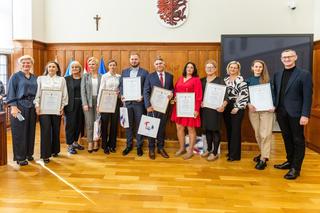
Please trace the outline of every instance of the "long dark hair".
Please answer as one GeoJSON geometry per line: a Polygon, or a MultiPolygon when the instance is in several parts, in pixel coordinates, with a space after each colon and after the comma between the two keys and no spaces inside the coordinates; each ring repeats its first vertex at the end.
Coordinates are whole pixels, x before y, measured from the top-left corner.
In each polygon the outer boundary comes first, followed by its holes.
{"type": "Polygon", "coordinates": [[[47,75],[48,73],[48,65],[52,63],[54,63],[57,67],[58,71],[57,69],[56,75],[59,76],[61,76],[61,71],[60,67],[58,63],[54,61],[49,61],[46,66],[45,69],[44,74],[42,75],[47,75]]]}
{"type": "Polygon", "coordinates": [[[194,70],[192,74],[192,77],[198,77],[198,74],[196,65],[192,62],[187,62],[185,66],[184,65],[183,74],[182,74],[185,78],[187,76],[187,72],[186,69],[187,71],[187,67],[190,63],[194,68],[194,70]]]}

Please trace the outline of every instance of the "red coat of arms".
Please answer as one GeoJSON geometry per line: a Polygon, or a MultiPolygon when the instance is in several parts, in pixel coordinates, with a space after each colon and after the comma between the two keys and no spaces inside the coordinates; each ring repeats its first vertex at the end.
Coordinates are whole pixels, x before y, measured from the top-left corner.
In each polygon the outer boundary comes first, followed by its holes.
{"type": "Polygon", "coordinates": [[[162,24],[166,26],[171,28],[180,26],[181,25],[186,21],[188,14],[188,0],[157,0],[157,14],[159,19],[162,24]]]}

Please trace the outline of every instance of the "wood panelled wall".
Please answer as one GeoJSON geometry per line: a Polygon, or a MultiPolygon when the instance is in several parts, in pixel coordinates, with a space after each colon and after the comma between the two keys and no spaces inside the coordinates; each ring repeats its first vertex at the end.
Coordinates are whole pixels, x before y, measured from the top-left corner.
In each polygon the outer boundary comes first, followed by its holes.
{"type": "Polygon", "coordinates": [[[305,132],[306,132],[306,138],[308,147],[318,152],[320,152],[320,41],[318,41],[314,43],[313,57],[313,101],[311,115],[310,123],[308,125],[305,132]]]}

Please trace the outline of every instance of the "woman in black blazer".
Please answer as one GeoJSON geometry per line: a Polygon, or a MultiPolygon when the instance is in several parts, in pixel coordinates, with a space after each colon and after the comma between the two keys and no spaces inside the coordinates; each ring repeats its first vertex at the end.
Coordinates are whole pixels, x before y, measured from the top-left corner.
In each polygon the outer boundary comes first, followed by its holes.
{"type": "Polygon", "coordinates": [[[68,152],[71,154],[75,154],[77,153],[76,149],[81,150],[85,148],[78,143],[81,130],[82,130],[84,125],[83,122],[83,114],[81,96],[81,80],[82,68],[81,64],[77,61],[73,61],[71,64],[71,75],[66,77],[65,78],[67,86],[69,100],[68,105],[64,107],[65,119],[65,126],[66,142],[68,146],[68,152]]]}

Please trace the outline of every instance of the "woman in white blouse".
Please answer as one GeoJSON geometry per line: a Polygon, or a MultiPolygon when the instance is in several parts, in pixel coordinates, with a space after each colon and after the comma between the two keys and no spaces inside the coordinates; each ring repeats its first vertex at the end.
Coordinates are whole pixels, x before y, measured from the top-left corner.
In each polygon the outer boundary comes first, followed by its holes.
{"type": "Polygon", "coordinates": [[[109,154],[111,152],[115,153],[116,149],[116,144],[117,132],[119,116],[119,104],[120,106],[119,93],[120,75],[116,73],[117,63],[114,59],[110,59],[107,64],[108,68],[108,72],[102,76],[98,97],[97,111],[99,111],[99,107],[101,99],[102,92],[105,90],[115,92],[118,97],[114,113],[106,113],[100,112],[101,116],[101,127],[102,141],[102,145],[105,154],[109,154]]]}
{"type": "Polygon", "coordinates": [[[38,86],[36,96],[34,102],[36,108],[36,112],[39,116],[41,135],[41,157],[45,163],[49,163],[51,155],[54,157],[57,157],[60,150],[60,128],[61,116],[63,112],[63,108],[68,104],[68,96],[66,84],[65,79],[61,76],[61,72],[59,64],[53,61],[46,65],[45,71],[43,76],[38,77],[37,82],[38,86]],[[49,112],[44,111],[41,107],[41,99],[43,102],[43,90],[61,91],[61,100],[60,109],[57,114],[52,114],[49,112]]]}
{"type": "Polygon", "coordinates": [[[83,111],[84,111],[86,131],[87,132],[88,150],[89,153],[92,153],[92,151],[98,151],[99,147],[98,141],[93,141],[93,132],[94,122],[96,118],[97,114],[96,110],[97,106],[97,98],[100,85],[101,78],[101,74],[98,73],[98,59],[94,57],[90,57],[87,61],[89,69],[89,72],[84,74],[81,80],[81,96],[83,111]]]}

